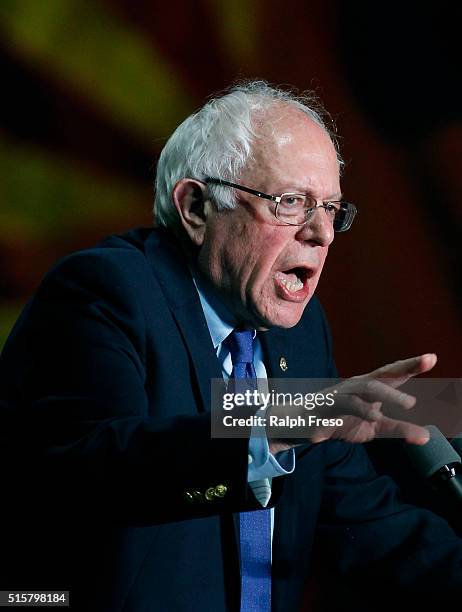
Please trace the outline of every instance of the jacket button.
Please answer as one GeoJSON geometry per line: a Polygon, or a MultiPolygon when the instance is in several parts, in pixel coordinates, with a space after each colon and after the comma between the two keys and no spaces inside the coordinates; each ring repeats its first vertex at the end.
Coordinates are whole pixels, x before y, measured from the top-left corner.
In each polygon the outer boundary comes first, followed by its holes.
{"type": "Polygon", "coordinates": [[[205,492],[205,496],[206,500],[210,501],[214,500],[216,495],[215,492],[215,488],[213,487],[209,487],[205,492]]]}
{"type": "Polygon", "coordinates": [[[193,490],[192,493],[192,495],[195,501],[202,503],[204,501],[204,497],[201,491],[197,490],[193,490]]]}
{"type": "Polygon", "coordinates": [[[214,492],[216,497],[223,498],[226,494],[228,490],[228,489],[225,485],[221,484],[218,484],[215,488],[214,492]]]}
{"type": "Polygon", "coordinates": [[[190,503],[194,502],[194,498],[191,492],[192,491],[187,490],[185,491],[184,492],[184,499],[189,503],[190,503]]]}

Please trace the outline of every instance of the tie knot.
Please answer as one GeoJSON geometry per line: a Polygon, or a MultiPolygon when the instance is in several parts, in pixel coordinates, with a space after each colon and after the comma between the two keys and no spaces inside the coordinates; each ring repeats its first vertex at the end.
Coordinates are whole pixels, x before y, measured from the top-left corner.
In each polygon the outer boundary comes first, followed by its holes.
{"type": "Polygon", "coordinates": [[[239,363],[253,363],[253,330],[235,330],[229,335],[228,339],[232,363],[235,365],[239,363]]]}

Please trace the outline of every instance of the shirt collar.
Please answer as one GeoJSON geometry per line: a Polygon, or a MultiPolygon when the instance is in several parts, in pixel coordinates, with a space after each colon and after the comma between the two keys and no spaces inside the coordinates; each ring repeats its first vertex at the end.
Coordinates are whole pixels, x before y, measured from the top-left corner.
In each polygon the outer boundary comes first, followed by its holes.
{"type": "Polygon", "coordinates": [[[191,267],[191,272],[199,297],[212,341],[215,349],[227,338],[237,325],[237,322],[218,295],[209,284],[200,276],[198,272],[191,267]]]}

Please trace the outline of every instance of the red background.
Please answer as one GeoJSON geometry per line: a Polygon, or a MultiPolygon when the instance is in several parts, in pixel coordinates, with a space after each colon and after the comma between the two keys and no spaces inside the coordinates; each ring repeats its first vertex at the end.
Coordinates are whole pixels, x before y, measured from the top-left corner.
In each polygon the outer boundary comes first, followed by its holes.
{"type": "Polygon", "coordinates": [[[20,308],[51,264],[65,253],[90,245],[107,234],[151,223],[153,165],[164,141],[176,124],[213,94],[239,78],[257,77],[276,83],[316,89],[338,125],[346,167],[342,186],[346,197],[360,209],[352,231],[336,237],[318,290],[332,326],[336,358],[342,375],[359,374],[387,362],[428,351],[439,355],[435,376],[459,376],[462,333],[460,261],[461,207],[459,202],[461,131],[456,42],[456,15],[443,3],[424,9],[397,3],[264,1],[172,0],[168,2],[116,0],[50,0],[38,3],[20,0],[2,3],[0,10],[0,63],[2,77],[0,218],[0,335],[3,342],[20,308]]]}

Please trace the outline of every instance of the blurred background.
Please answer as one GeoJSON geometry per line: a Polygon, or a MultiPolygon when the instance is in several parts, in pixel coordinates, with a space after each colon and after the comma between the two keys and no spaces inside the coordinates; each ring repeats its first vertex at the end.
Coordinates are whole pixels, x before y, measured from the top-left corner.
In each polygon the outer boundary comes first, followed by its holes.
{"type": "Polygon", "coordinates": [[[0,153],[0,345],[4,342],[19,311],[54,261],[69,252],[92,245],[106,235],[136,226],[151,224],[152,184],[157,156],[173,128],[211,95],[240,78],[254,77],[303,89],[315,89],[336,120],[346,165],[342,187],[346,198],[358,205],[359,213],[351,232],[336,237],[318,291],[331,322],[336,357],[342,376],[361,373],[387,362],[428,351],[439,353],[435,376],[458,376],[461,368],[462,322],[461,234],[462,220],[461,124],[459,26],[456,3],[424,3],[263,0],[41,0],[2,0],[0,7],[0,67],[1,81],[0,153]]]}

